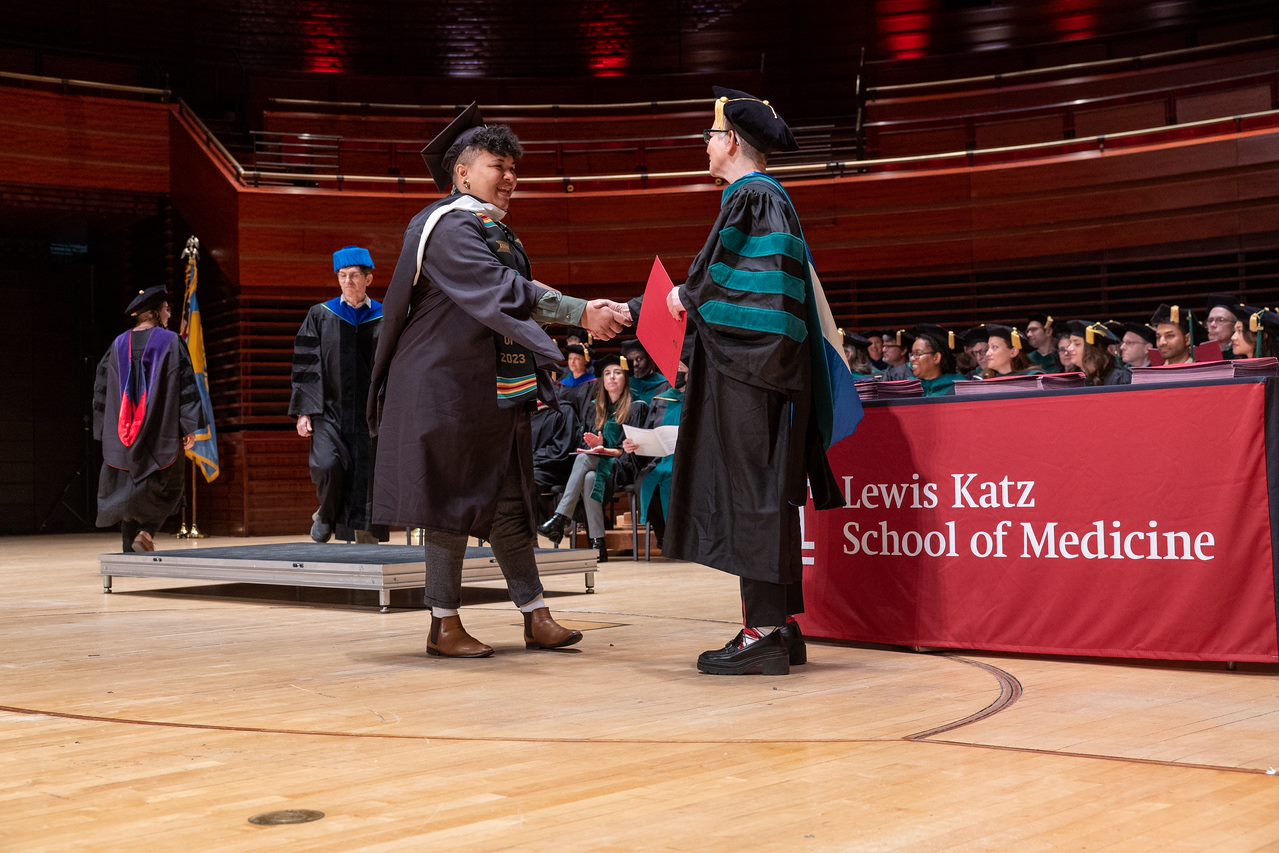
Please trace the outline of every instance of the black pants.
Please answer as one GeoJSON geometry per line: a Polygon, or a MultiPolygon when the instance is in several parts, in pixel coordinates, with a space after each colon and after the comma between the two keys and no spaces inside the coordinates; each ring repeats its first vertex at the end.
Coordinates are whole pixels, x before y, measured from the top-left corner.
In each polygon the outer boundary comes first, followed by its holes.
{"type": "Polygon", "coordinates": [[[802,581],[786,584],[774,583],[742,577],[740,581],[745,626],[783,626],[790,616],[800,613],[804,611],[802,581]]]}

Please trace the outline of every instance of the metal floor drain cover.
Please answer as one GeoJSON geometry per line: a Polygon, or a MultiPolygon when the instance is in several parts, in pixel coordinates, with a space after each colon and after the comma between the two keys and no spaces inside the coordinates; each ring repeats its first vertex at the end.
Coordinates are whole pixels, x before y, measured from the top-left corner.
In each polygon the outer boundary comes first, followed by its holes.
{"type": "Polygon", "coordinates": [[[323,812],[313,810],[295,809],[289,809],[262,813],[248,819],[251,824],[266,826],[304,823],[316,821],[326,816],[323,812]]]}

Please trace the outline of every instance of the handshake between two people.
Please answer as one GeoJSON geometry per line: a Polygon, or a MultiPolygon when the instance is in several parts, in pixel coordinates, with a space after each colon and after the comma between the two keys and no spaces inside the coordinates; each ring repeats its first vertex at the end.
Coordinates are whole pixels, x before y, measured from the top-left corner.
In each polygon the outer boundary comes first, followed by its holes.
{"type": "Polygon", "coordinates": [[[602,340],[610,340],[634,323],[627,304],[601,298],[588,301],[579,324],[596,338],[602,340]]]}

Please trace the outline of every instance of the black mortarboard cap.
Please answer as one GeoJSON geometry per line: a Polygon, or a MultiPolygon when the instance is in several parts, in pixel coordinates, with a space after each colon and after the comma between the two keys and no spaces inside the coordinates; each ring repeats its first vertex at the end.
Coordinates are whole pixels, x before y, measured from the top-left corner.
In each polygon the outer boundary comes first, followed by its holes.
{"type": "Polygon", "coordinates": [[[485,126],[477,102],[473,102],[423,149],[421,153],[428,169],[438,188],[447,193],[453,185],[452,171],[457,159],[476,130],[485,126]]]}
{"type": "Polygon", "coordinates": [[[845,332],[843,339],[845,343],[851,344],[859,349],[868,351],[871,343],[870,338],[866,335],[854,332],[845,332]]]}
{"type": "Polygon", "coordinates": [[[1240,319],[1240,315],[1243,309],[1243,307],[1235,296],[1228,294],[1213,294],[1209,296],[1207,305],[1205,311],[1205,316],[1216,307],[1222,307],[1236,316],[1236,319],[1240,319]]]}
{"type": "Polygon", "coordinates": [[[566,355],[577,354],[583,356],[587,365],[591,364],[591,357],[589,349],[585,345],[579,344],[571,344],[565,347],[566,355]]]}
{"type": "Polygon", "coordinates": [[[1081,320],[1072,320],[1067,325],[1071,335],[1083,338],[1087,344],[1100,347],[1110,344],[1117,344],[1121,341],[1106,324],[1081,320]]]}
{"type": "Polygon", "coordinates": [[[921,324],[915,327],[916,336],[925,335],[940,343],[943,347],[955,352],[959,342],[955,333],[937,324],[921,324]]]}
{"type": "Polygon", "coordinates": [[[169,295],[165,287],[161,285],[142,290],[133,298],[126,309],[126,315],[133,317],[144,311],[156,308],[169,300],[169,295]]]}
{"type": "Polygon", "coordinates": [[[961,336],[964,347],[972,346],[979,342],[984,342],[990,337],[984,324],[969,329],[963,332],[961,336]]]}
{"type": "Polygon", "coordinates": [[[905,349],[910,349],[916,338],[914,334],[909,330],[905,329],[900,329],[892,333],[895,343],[905,349]]]}
{"type": "Polygon", "coordinates": [[[1134,322],[1126,322],[1121,324],[1123,332],[1119,335],[1122,341],[1122,334],[1130,332],[1139,336],[1145,340],[1151,346],[1155,345],[1157,341],[1157,335],[1156,330],[1147,324],[1134,322]]]}
{"type": "Polygon", "coordinates": [[[1052,316],[1043,312],[1033,312],[1028,317],[1028,322],[1038,322],[1046,328],[1051,327],[1053,324],[1054,320],[1052,316]]]}
{"type": "Polygon", "coordinates": [[[1026,343],[1020,330],[1015,327],[996,324],[988,324],[985,328],[988,337],[1000,337],[1011,347],[1022,350],[1026,349],[1026,343]]]}
{"type": "Polygon", "coordinates": [[[1195,322],[1190,311],[1179,305],[1160,304],[1152,316],[1150,322],[1151,326],[1157,327],[1161,324],[1170,324],[1178,327],[1185,333],[1192,336],[1192,341],[1201,339],[1204,334],[1204,329],[1199,323],[1195,322]]]}
{"type": "Polygon", "coordinates": [[[594,371],[598,378],[602,378],[604,370],[608,367],[616,365],[621,367],[625,373],[630,374],[631,370],[628,362],[623,355],[609,354],[600,358],[595,362],[594,371]]]}
{"type": "Polygon", "coordinates": [[[798,145],[788,125],[768,102],[741,91],[714,85],[713,92],[716,99],[714,129],[724,129],[722,119],[726,119],[745,141],[764,155],[779,151],[798,151],[798,145]]]}

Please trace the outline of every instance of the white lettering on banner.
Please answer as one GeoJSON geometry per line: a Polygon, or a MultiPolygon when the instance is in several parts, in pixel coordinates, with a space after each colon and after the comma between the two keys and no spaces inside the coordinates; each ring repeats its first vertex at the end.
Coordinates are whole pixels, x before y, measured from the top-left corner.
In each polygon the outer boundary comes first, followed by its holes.
{"type": "MultiPolygon", "coordinates": [[[[842,475],[845,510],[865,511],[868,516],[843,524],[844,555],[872,557],[959,557],[958,544],[967,543],[967,555],[980,559],[1143,560],[1210,562],[1215,559],[1216,540],[1212,531],[1162,530],[1156,520],[1147,521],[1148,529],[1130,529],[1120,520],[1097,520],[1080,529],[1063,527],[1060,521],[1015,521],[1007,519],[960,527],[958,521],[941,521],[949,510],[1007,510],[1038,509],[1037,517],[1054,514],[1037,506],[1036,482],[1005,475],[998,479],[979,480],[979,473],[950,473],[954,500],[948,508],[939,502],[939,483],[926,480],[914,472],[906,482],[857,482],[853,475],[842,475]],[[1020,554],[1016,544],[1008,541],[1018,524],[1021,531],[1020,554]],[[902,518],[902,510],[941,510],[902,518]],[[890,521],[875,517],[889,514],[890,521]]],[[[800,513],[805,565],[814,565],[815,543],[807,539],[805,514],[800,513]]]]}
{"type": "Polygon", "coordinates": [[[912,475],[912,483],[869,483],[863,486],[858,496],[854,497],[853,476],[843,476],[844,486],[845,509],[890,509],[907,507],[913,509],[932,509],[938,507],[937,484],[929,482],[919,482],[921,476],[917,473],[912,475]]]}
{"type": "Polygon", "coordinates": [[[1006,476],[998,481],[982,481],[973,485],[978,474],[952,474],[955,488],[953,508],[1034,508],[1036,504],[1032,492],[1035,485],[1034,481],[1014,481],[1006,476]]]}
{"type": "Polygon", "coordinates": [[[932,557],[957,557],[956,542],[956,522],[952,521],[944,523],[945,532],[934,530],[923,532],[912,529],[901,532],[891,529],[886,521],[881,521],[878,525],[863,531],[859,522],[847,522],[843,529],[846,543],[842,551],[847,555],[918,557],[922,554],[932,557]]]}
{"type": "Polygon", "coordinates": [[[1157,521],[1148,521],[1149,531],[1124,531],[1120,521],[1110,521],[1110,532],[1104,520],[1093,521],[1089,532],[1066,531],[1058,532],[1058,522],[1047,522],[1037,534],[1034,523],[1022,522],[1023,540],[1022,558],[1029,558],[1102,560],[1107,559],[1198,561],[1212,561],[1215,557],[1210,550],[1216,546],[1213,532],[1159,531],[1157,521]]]}

